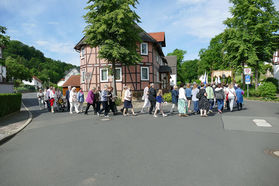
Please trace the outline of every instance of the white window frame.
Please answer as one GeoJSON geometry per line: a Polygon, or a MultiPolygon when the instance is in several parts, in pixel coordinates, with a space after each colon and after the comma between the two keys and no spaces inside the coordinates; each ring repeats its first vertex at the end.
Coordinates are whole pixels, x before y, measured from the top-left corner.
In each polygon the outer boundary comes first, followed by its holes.
{"type": "Polygon", "coordinates": [[[84,71],[82,71],[81,78],[81,82],[84,83],[85,81],[85,76],[86,72],[84,71]]]}
{"type": "Polygon", "coordinates": [[[144,81],[149,81],[149,67],[141,67],[141,80],[144,81]],[[143,69],[147,69],[147,79],[144,79],[143,76],[143,69]]]}
{"type": "Polygon", "coordinates": [[[121,67],[117,67],[114,69],[118,70],[119,68],[120,72],[120,79],[115,81],[120,82],[122,81],[122,68],[121,67]]]}
{"type": "Polygon", "coordinates": [[[100,82],[108,82],[108,69],[106,68],[100,68],[100,82]],[[102,71],[105,70],[106,70],[107,78],[106,80],[102,80],[102,71]]]}
{"type": "Polygon", "coordinates": [[[141,43],[140,51],[141,55],[148,55],[148,43],[141,43]],[[146,53],[143,53],[142,50],[143,47],[141,46],[146,45],[146,53]]]}
{"type": "Polygon", "coordinates": [[[81,57],[83,60],[85,53],[85,47],[82,47],[81,50],[81,57]]]}

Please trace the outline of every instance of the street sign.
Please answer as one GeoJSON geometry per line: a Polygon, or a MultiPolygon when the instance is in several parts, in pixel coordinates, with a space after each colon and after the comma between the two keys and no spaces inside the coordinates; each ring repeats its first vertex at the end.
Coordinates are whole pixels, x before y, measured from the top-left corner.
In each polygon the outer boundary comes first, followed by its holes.
{"type": "Polygon", "coordinates": [[[244,68],[244,75],[251,75],[251,68],[244,68]]]}
{"type": "Polygon", "coordinates": [[[245,84],[251,84],[251,80],[250,75],[246,75],[245,78],[245,84]]]}

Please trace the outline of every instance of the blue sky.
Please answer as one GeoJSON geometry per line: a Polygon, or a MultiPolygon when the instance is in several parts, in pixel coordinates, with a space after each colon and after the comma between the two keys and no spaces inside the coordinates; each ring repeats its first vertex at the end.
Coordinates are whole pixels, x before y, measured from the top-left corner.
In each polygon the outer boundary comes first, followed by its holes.
{"type": "MultiPolygon", "coordinates": [[[[82,32],[85,26],[84,20],[82,16],[87,12],[84,9],[87,1],[77,0],[49,0],[45,1],[31,0],[0,0],[0,25],[8,27],[7,33],[12,39],[21,41],[42,51],[47,57],[79,65],[79,54],[73,48],[75,45],[83,36],[82,32]]],[[[227,0],[139,0],[139,4],[136,11],[141,18],[141,22],[140,26],[148,32],[160,32],[162,31],[166,33],[166,41],[167,47],[164,48],[165,55],[177,48],[188,51],[184,59],[196,59],[201,48],[206,48],[211,38],[223,31],[224,27],[222,23],[226,18],[230,16],[229,9],[231,5],[227,0]]],[[[274,0],[277,10],[279,10],[279,0],[274,0]]]]}

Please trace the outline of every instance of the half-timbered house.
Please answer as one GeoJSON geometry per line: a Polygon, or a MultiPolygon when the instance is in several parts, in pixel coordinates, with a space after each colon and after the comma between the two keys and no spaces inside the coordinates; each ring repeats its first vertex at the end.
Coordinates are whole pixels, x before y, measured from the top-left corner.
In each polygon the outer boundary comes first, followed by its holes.
{"type": "MultiPolygon", "coordinates": [[[[138,47],[138,52],[141,56],[142,60],[139,64],[135,65],[127,66],[119,64],[116,64],[116,76],[115,74],[117,90],[118,92],[122,91],[125,85],[131,85],[133,91],[138,93],[142,92],[145,87],[151,83],[155,83],[155,88],[160,88],[166,90],[170,89],[170,78],[171,68],[167,64],[162,48],[166,46],[165,36],[164,32],[151,33],[147,33],[143,31],[140,35],[143,43],[137,43],[138,47]]],[[[80,53],[80,60],[81,88],[86,92],[94,87],[99,87],[103,89],[104,85],[112,86],[112,77],[110,76],[108,68],[111,64],[107,61],[103,59],[98,58],[99,47],[92,48],[85,43],[85,38],[82,38],[74,48],[78,52],[80,53]]]]}

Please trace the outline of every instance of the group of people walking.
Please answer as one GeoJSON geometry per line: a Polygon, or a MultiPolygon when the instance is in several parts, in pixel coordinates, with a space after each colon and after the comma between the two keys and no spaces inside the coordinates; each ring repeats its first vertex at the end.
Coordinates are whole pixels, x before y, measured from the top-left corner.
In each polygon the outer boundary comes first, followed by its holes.
{"type": "MultiPolygon", "coordinates": [[[[199,86],[197,83],[189,84],[180,83],[180,87],[174,86],[171,91],[172,105],[169,113],[173,113],[176,108],[180,117],[186,117],[190,114],[199,114],[203,117],[207,117],[209,113],[213,112],[213,107],[217,106],[218,113],[222,113],[226,106],[229,111],[233,111],[234,104],[236,103],[238,111],[242,109],[243,98],[244,92],[239,85],[229,84],[230,85],[218,84],[219,85],[209,84],[204,85],[202,82],[199,86]],[[191,104],[193,108],[191,111],[191,104]]],[[[115,116],[117,112],[116,102],[117,96],[113,94],[113,88],[106,85],[101,91],[100,87],[90,89],[85,100],[83,89],[81,88],[77,91],[77,87],[69,87],[66,92],[67,110],[72,115],[74,110],[77,113],[83,113],[83,105],[85,101],[87,103],[84,114],[88,114],[88,110],[93,107],[94,114],[99,115],[104,114],[105,117],[109,117],[110,110],[115,116]]],[[[153,83],[152,83],[144,88],[142,99],[144,102],[141,110],[141,114],[147,112],[155,117],[158,117],[158,112],[160,112],[164,118],[168,115],[164,113],[163,105],[167,102],[163,99],[163,93],[162,89],[156,90],[153,83]]],[[[50,112],[54,113],[56,103],[62,96],[61,91],[52,87],[49,87],[43,93],[41,89],[37,95],[40,108],[44,107],[43,104],[47,107],[50,112]]],[[[132,92],[130,86],[124,86],[123,88],[122,97],[123,107],[120,112],[125,116],[129,115],[129,110],[131,110],[131,115],[136,115],[133,108],[132,99],[132,92]]]]}
{"type": "Polygon", "coordinates": [[[172,96],[172,106],[170,112],[172,113],[175,108],[177,107],[180,116],[188,116],[189,113],[198,114],[203,117],[209,116],[207,114],[213,112],[214,105],[218,105],[217,106],[218,113],[222,113],[225,107],[227,106],[227,110],[233,111],[234,105],[236,103],[238,110],[242,110],[242,107],[244,91],[242,90],[240,85],[228,84],[230,85],[218,84],[217,86],[214,84],[206,84],[205,86],[202,82],[199,86],[196,82],[192,85],[188,83],[185,88],[185,84],[181,82],[179,90],[177,86],[174,86],[171,92],[172,96]],[[189,110],[192,103],[193,105],[193,111],[189,110]]]}

